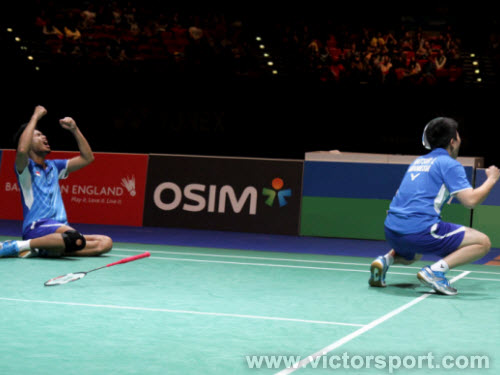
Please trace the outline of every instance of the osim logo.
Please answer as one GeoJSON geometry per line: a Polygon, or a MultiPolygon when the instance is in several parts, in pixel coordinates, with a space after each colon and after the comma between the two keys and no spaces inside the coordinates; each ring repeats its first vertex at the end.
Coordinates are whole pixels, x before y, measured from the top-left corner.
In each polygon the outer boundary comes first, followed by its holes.
{"type": "Polygon", "coordinates": [[[257,200],[258,194],[256,188],[252,186],[246,186],[238,198],[232,186],[226,185],[219,188],[215,185],[194,184],[188,184],[182,189],[176,184],[172,182],[164,182],[156,187],[153,198],[156,206],[160,209],[166,211],[171,211],[181,206],[183,211],[198,212],[205,210],[209,212],[215,212],[222,213],[226,212],[226,203],[228,200],[234,213],[240,213],[243,209],[247,201],[249,201],[249,205],[248,215],[255,215],[257,208],[257,200]],[[164,201],[161,194],[166,191],[173,193],[173,198],[168,202],[164,201]],[[183,202],[183,197],[188,200],[183,202]]]}

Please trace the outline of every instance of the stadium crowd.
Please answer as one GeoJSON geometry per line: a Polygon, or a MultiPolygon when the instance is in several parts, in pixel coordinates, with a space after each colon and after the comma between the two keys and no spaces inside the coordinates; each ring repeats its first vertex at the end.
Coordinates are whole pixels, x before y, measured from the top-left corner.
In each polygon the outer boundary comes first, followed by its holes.
{"type": "Polygon", "coordinates": [[[107,67],[120,71],[137,71],[186,72],[215,70],[236,75],[246,75],[258,72],[257,66],[241,21],[222,13],[187,13],[173,9],[155,7],[148,3],[128,1],[124,3],[116,1],[111,2],[96,0],[84,3],[85,7],[54,7],[48,6],[41,8],[34,22],[42,41],[52,56],[65,63],[69,62],[81,69],[91,66],[107,67]]]}
{"type": "MultiPolygon", "coordinates": [[[[50,2],[41,7],[34,23],[41,41],[53,58],[81,69],[91,66],[108,67],[116,71],[136,71],[145,70],[175,73],[184,72],[212,72],[229,75],[258,76],[268,73],[255,39],[260,24],[223,12],[185,12],[167,7],[141,6],[141,2],[129,0],[125,2],[92,0],[83,3],[78,7],[62,7],[50,6],[50,2]]],[[[391,29],[381,27],[354,27],[326,20],[322,25],[299,22],[279,22],[269,27],[262,26],[263,33],[270,42],[274,57],[280,61],[276,69],[288,76],[312,77],[323,82],[396,85],[420,85],[453,84],[460,81],[463,72],[460,36],[449,26],[442,29],[432,29],[421,26],[409,28],[402,22],[391,29]]]]}
{"type": "Polygon", "coordinates": [[[277,36],[277,44],[281,46],[280,53],[286,60],[299,62],[294,66],[296,74],[312,75],[323,81],[396,85],[403,84],[420,85],[453,84],[461,79],[463,71],[463,60],[461,54],[462,43],[460,37],[456,35],[451,27],[439,28],[426,28],[420,25],[409,27],[402,21],[389,30],[380,25],[351,27],[345,24],[337,24],[328,20],[319,27],[312,23],[297,22],[279,25],[274,31],[277,36]]]}

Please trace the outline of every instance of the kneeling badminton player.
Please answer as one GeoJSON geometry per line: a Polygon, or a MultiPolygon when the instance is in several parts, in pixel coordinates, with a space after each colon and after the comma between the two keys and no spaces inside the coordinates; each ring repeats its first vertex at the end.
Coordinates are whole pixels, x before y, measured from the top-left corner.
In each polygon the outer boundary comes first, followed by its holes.
{"type": "Polygon", "coordinates": [[[15,137],[17,146],[15,162],[15,169],[21,194],[23,210],[23,241],[7,241],[0,244],[0,257],[20,257],[25,258],[37,256],[51,257],[58,256],[97,256],[110,251],[113,244],[111,237],[103,235],[84,235],[68,225],[66,212],[59,185],[59,180],[66,178],[71,173],[85,167],[94,161],[94,155],[88,142],[79,129],[75,121],[70,116],[59,120],[60,126],[71,133],[75,139],[79,149],[80,154],[74,158],[62,160],[46,160],[47,156],[51,151],[47,138],[37,127],[38,123],[47,113],[46,109],[42,106],[36,106],[29,122],[21,126],[15,137]]]}

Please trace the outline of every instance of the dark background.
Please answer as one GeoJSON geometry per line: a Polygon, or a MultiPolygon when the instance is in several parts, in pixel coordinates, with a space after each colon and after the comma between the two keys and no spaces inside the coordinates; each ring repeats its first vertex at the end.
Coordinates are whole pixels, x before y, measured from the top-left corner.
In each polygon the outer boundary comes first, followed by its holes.
{"type": "MultiPolygon", "coordinates": [[[[2,59],[2,124],[0,148],[14,148],[11,137],[19,125],[28,121],[35,105],[40,104],[47,108],[49,114],[40,122],[40,128],[48,137],[53,150],[76,150],[76,145],[69,134],[59,127],[56,120],[64,116],[73,116],[96,152],[167,153],[302,159],[307,151],[338,149],[342,151],[408,154],[421,154],[426,151],[421,145],[421,134],[426,123],[435,116],[450,116],[459,120],[462,139],[462,156],[484,156],[487,164],[500,164],[497,143],[498,126],[498,86],[470,87],[391,87],[335,85],[302,77],[233,77],[220,74],[207,68],[190,75],[161,74],[149,72],[122,74],[96,71],[79,73],[66,71],[32,72],[10,55],[8,48],[2,43],[4,53],[2,59]]],[[[329,12],[343,22],[361,24],[392,22],[401,14],[411,13],[417,18],[444,6],[448,19],[463,32],[464,46],[469,50],[485,50],[489,32],[499,26],[490,8],[477,3],[475,7],[447,2],[433,2],[432,7],[423,1],[416,6],[342,5],[329,12]]],[[[281,19],[306,19],[311,22],[322,22],[323,6],[311,4],[307,9],[275,4],[262,11],[257,2],[244,11],[246,21],[268,31],[281,19]]],[[[3,14],[3,24],[23,24],[32,17],[29,6],[21,11],[22,3],[18,3],[17,8],[3,14]]]]}

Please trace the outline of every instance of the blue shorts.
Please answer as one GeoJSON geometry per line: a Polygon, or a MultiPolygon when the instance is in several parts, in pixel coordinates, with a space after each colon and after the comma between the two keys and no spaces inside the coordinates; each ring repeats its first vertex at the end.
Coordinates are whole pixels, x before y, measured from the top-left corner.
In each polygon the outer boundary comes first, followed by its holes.
{"type": "Polygon", "coordinates": [[[58,228],[67,224],[57,221],[50,219],[42,219],[34,222],[23,232],[23,240],[27,240],[42,237],[49,234],[55,233],[58,228]]]}
{"type": "Polygon", "coordinates": [[[444,222],[438,222],[425,231],[411,234],[400,234],[385,227],[385,234],[386,240],[392,248],[396,251],[397,255],[401,256],[408,260],[414,259],[415,254],[431,254],[444,257],[455,251],[459,247],[463,240],[465,233],[465,227],[461,225],[444,222]]]}

